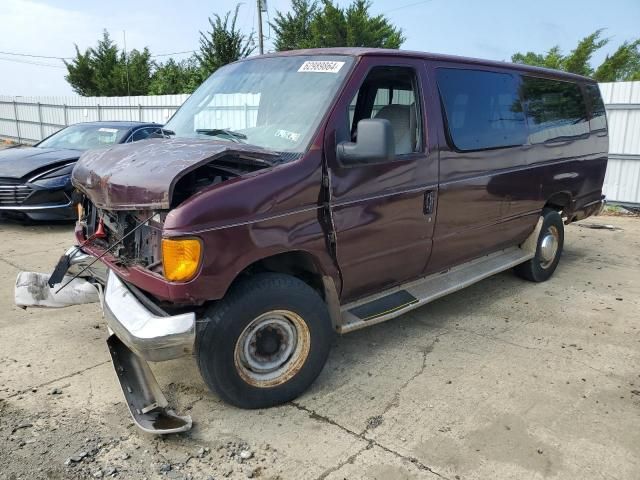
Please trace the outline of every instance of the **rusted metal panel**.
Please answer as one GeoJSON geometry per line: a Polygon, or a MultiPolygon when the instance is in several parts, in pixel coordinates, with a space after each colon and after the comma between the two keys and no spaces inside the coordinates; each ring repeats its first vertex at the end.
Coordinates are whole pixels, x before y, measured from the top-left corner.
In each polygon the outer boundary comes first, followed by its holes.
{"type": "Polygon", "coordinates": [[[117,145],[107,149],[91,150],[82,155],[73,171],[72,178],[73,184],[87,195],[96,206],[112,210],[161,209],[169,209],[175,183],[186,174],[200,166],[226,155],[245,155],[252,158],[267,160],[277,155],[253,146],[237,144],[221,141],[180,138],[182,139],[155,139],[139,143],[117,145]]]}

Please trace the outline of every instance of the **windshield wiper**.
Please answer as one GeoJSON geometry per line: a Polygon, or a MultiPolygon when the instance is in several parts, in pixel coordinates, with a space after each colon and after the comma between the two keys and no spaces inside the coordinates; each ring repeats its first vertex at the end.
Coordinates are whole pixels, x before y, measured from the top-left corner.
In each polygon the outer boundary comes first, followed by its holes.
{"type": "Polygon", "coordinates": [[[244,140],[248,137],[246,135],[241,133],[226,129],[196,129],[196,133],[201,134],[212,136],[225,136],[229,139],[237,143],[245,143],[241,141],[244,140]]]}

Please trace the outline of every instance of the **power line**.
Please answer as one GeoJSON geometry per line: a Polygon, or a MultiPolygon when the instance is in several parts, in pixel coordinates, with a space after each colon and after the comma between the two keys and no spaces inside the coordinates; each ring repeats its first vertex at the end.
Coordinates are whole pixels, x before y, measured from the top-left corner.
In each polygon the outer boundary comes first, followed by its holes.
{"type": "MultiPolygon", "coordinates": [[[[0,51],[0,54],[13,56],[33,58],[51,59],[58,60],[73,60],[74,57],[50,56],[46,55],[39,55],[23,53],[14,52],[0,51]]],[[[168,53],[154,54],[150,55],[150,57],[163,57],[175,55],[195,53],[195,50],[190,50],[186,51],[172,52],[168,53]]]]}
{"type": "Polygon", "coordinates": [[[430,2],[432,0],[423,0],[421,1],[420,1],[404,5],[387,10],[383,13],[387,13],[392,12],[406,8],[407,8],[430,2]]]}
{"type": "Polygon", "coordinates": [[[52,56],[38,55],[22,53],[12,52],[0,51],[0,54],[7,55],[24,57],[37,58],[51,59],[62,60],[69,60],[73,58],[74,57],[62,57],[52,56]]]}
{"type": "Polygon", "coordinates": [[[0,61],[6,61],[10,62],[26,64],[42,66],[48,67],[65,69],[66,67],[61,65],[57,65],[41,62],[34,61],[24,60],[13,58],[0,57],[0,61]]]}
{"type": "Polygon", "coordinates": [[[195,53],[195,50],[188,50],[190,51],[185,51],[166,53],[150,55],[152,57],[162,57],[175,55],[191,53],[195,53]]]}

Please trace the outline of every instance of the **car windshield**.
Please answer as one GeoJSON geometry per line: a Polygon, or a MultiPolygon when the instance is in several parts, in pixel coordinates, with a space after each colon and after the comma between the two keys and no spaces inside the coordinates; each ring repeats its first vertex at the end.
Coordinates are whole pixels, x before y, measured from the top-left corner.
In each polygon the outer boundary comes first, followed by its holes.
{"type": "Polygon", "coordinates": [[[38,144],[37,147],[42,148],[55,148],[81,150],[86,150],[120,143],[128,132],[130,128],[121,128],[96,125],[77,124],[63,129],[38,144]]]}
{"type": "Polygon", "coordinates": [[[345,56],[290,56],[286,57],[258,58],[232,64],[218,70],[199,87],[169,121],[164,128],[179,137],[196,137],[250,144],[274,151],[300,153],[305,151],[318,125],[353,63],[353,58],[345,56]]]}

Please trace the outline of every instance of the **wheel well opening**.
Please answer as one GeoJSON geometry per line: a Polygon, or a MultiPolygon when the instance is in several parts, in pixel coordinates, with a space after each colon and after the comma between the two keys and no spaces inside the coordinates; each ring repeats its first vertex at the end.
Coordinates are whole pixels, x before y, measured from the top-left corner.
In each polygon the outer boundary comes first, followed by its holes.
{"type": "Polygon", "coordinates": [[[559,212],[564,212],[566,213],[571,203],[571,196],[567,193],[556,193],[549,198],[545,204],[544,208],[551,208],[559,212]]]}
{"type": "Polygon", "coordinates": [[[324,287],[322,279],[322,273],[316,264],[312,256],[305,252],[298,251],[279,254],[259,260],[248,266],[238,275],[237,280],[253,274],[265,272],[281,273],[293,276],[301,280],[310,286],[320,294],[322,298],[326,300],[324,287]]]}
{"type": "Polygon", "coordinates": [[[279,254],[259,260],[248,266],[237,275],[234,284],[255,274],[269,272],[286,274],[298,278],[316,291],[324,301],[327,306],[333,327],[337,329],[341,322],[340,300],[333,279],[325,274],[311,254],[303,251],[292,251],[279,254]]]}

